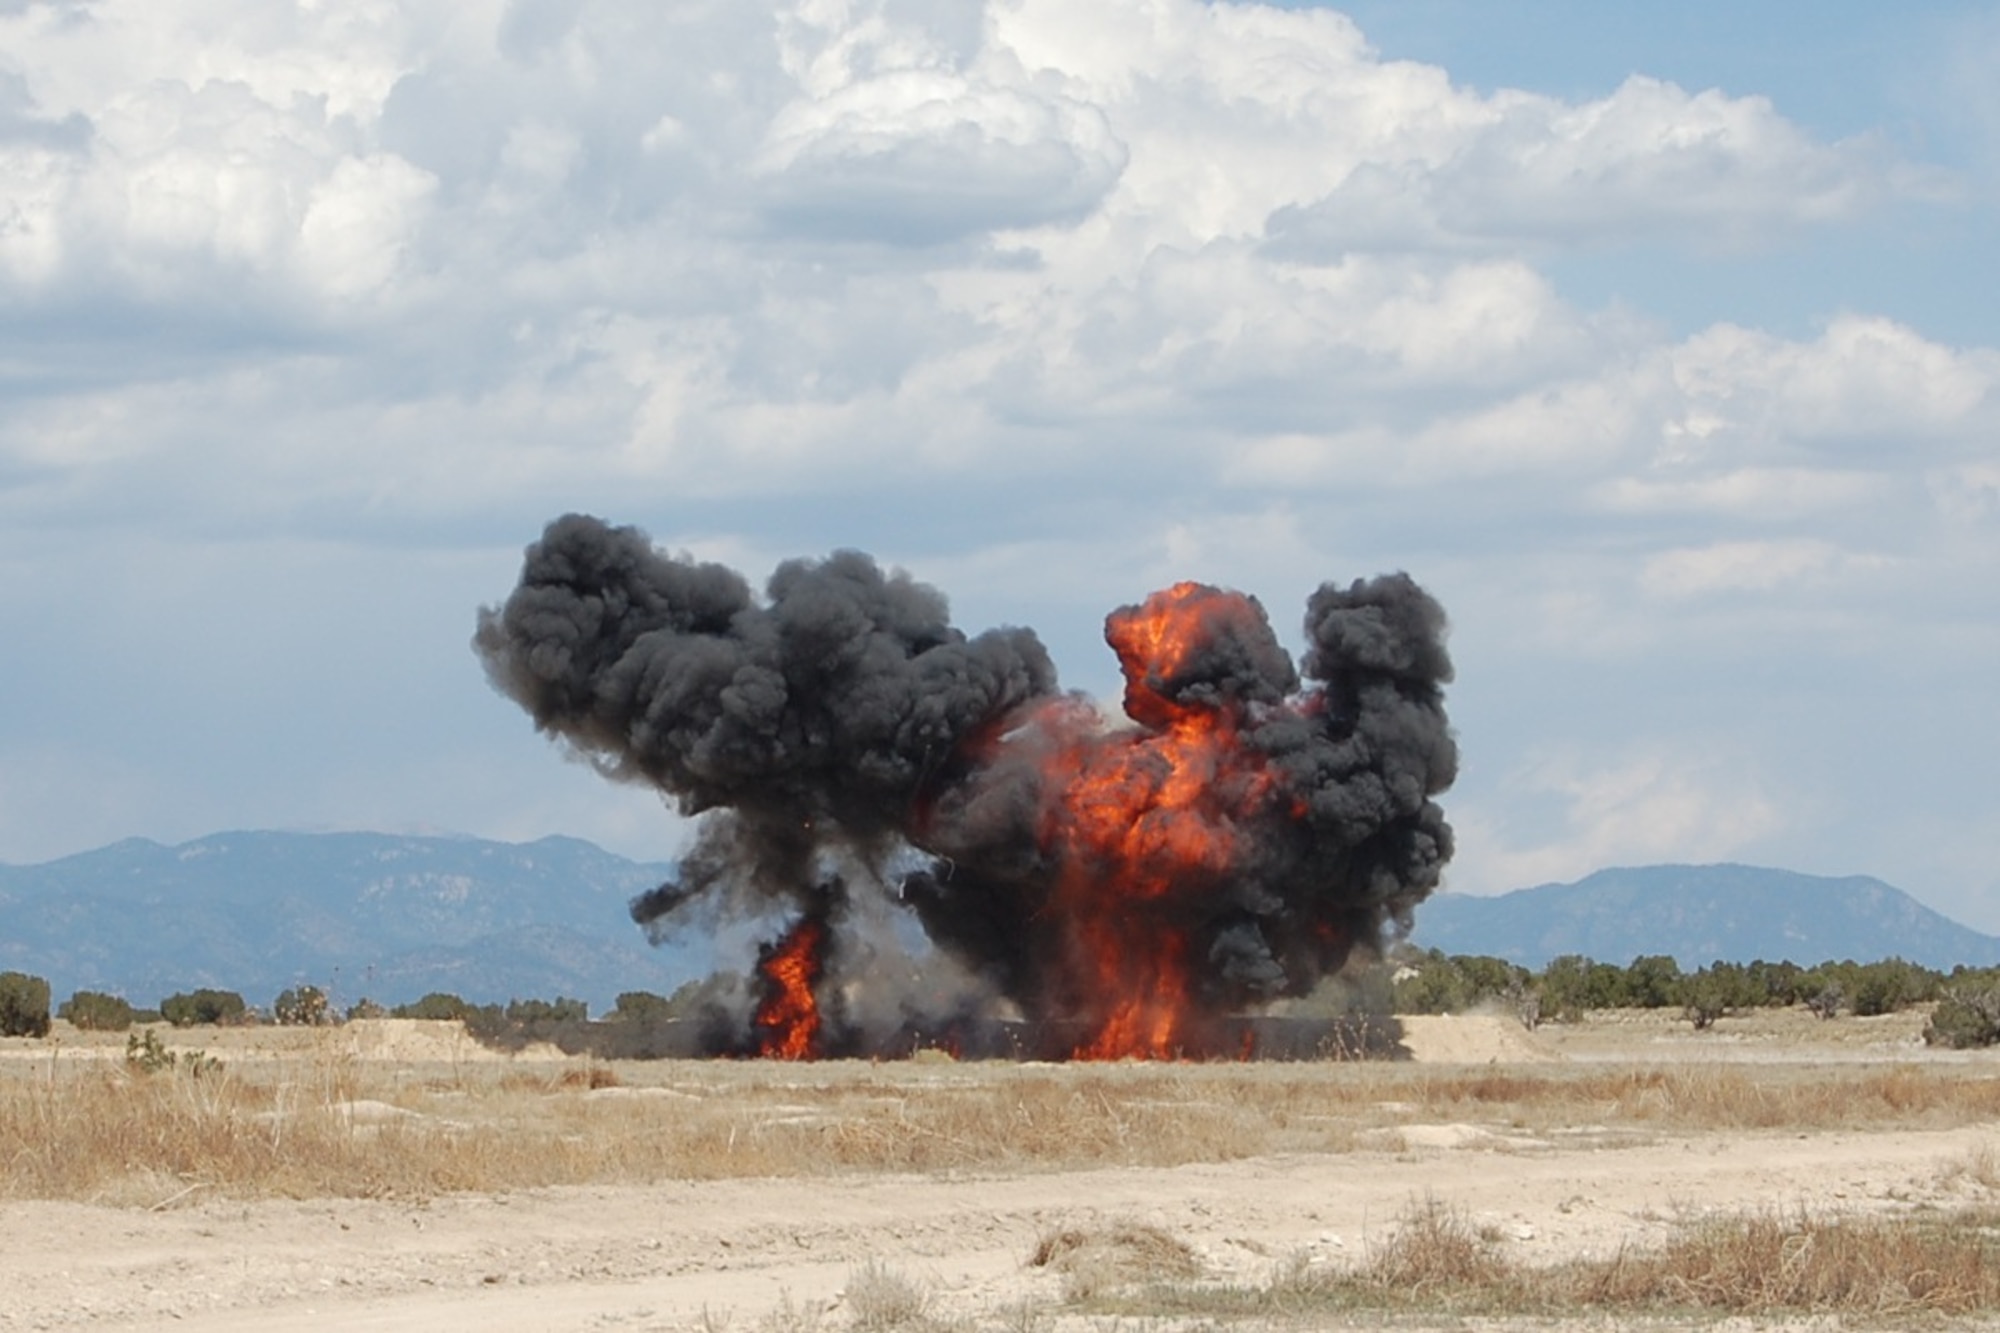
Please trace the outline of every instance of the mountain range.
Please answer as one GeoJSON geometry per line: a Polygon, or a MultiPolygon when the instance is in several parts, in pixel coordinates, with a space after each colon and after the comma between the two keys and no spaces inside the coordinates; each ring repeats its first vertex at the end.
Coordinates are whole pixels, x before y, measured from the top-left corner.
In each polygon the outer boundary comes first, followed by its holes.
{"type": "MultiPolygon", "coordinates": [[[[652,947],[630,918],[628,902],[676,873],[672,864],[633,862],[581,840],[556,837],[519,845],[459,837],[253,832],[219,833],[173,847],[137,838],[35,866],[0,866],[0,968],[44,976],[59,1000],[82,988],[120,994],[142,1006],[199,986],[233,990],[263,1008],[284,988],[317,984],[341,1007],[364,997],[394,1006],[438,989],[477,1003],[564,996],[582,999],[601,1014],[623,990],[667,992],[708,970],[702,951],[652,947]]],[[[1714,961],[1904,958],[1935,967],[2000,964],[2000,940],[1952,922],[1889,884],[1863,877],[1827,878],[1739,865],[1665,866],[1603,870],[1573,884],[1548,884],[1491,898],[1442,893],[1418,907],[1413,943],[1454,953],[1495,955],[1538,968],[1556,955],[1577,953],[1621,965],[1642,954],[1670,954],[1687,970],[1714,961]]]]}
{"type": "Polygon", "coordinates": [[[1539,969],[1555,956],[1578,954],[1623,966],[1639,955],[1670,955],[1686,971],[1717,961],[1790,961],[1805,965],[1848,959],[1863,962],[1895,957],[1939,969],[2000,964],[2000,937],[1982,934],[1935,912],[1895,886],[1866,876],[1825,877],[1737,864],[1652,866],[1603,869],[1573,883],[1540,885],[1490,897],[1445,893],[1419,907],[1411,942],[1451,954],[1485,954],[1539,969]]]}
{"type": "Polygon", "coordinates": [[[625,990],[669,991],[689,978],[685,956],[650,946],[627,912],[630,898],[674,875],[674,865],[633,862],[582,840],[554,837],[522,845],[455,837],[408,837],[366,833],[229,832],[171,847],[137,838],[43,864],[0,867],[0,967],[43,975],[59,998],[81,989],[110,991],[147,1006],[168,994],[204,986],[237,991],[252,1005],[267,1007],[281,989],[316,984],[342,1007],[364,997],[393,1006],[439,989],[482,1004],[520,997],[585,999],[598,1012],[625,990]]]}

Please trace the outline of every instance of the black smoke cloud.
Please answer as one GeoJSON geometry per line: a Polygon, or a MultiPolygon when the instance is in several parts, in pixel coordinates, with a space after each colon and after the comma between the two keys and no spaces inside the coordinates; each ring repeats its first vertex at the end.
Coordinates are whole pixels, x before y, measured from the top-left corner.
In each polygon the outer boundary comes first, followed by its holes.
{"type": "Polygon", "coordinates": [[[854,551],[780,565],[759,599],[733,570],[662,554],[641,531],[573,514],[555,521],[527,552],[520,583],[502,605],[481,610],[474,644],[494,685],[608,776],[652,784],[703,821],[677,880],[633,902],[633,915],[658,940],[727,912],[749,917],[821,915],[835,932],[830,971],[847,1031],[831,1043],[862,1049],[912,1025],[1001,999],[1032,1020],[1091,1022],[1103,1007],[1075,966],[1076,943],[1053,897],[1059,879],[1077,876],[1047,835],[1054,792],[1044,759],[1051,746],[1137,744],[1174,709],[1221,709],[1280,794],[1238,833],[1227,873],[1194,876],[1145,910],[1192,942],[1201,1004],[1217,1013],[1307,991],[1361,946],[1373,946],[1435,888],[1453,845],[1435,796],[1452,783],[1458,761],[1440,690],[1451,678],[1442,609],[1403,574],[1319,588],[1307,605],[1305,690],[1254,599],[1212,620],[1194,652],[1127,688],[1136,732],[1100,734],[1094,708],[1059,694],[1053,665],[1032,630],[1009,628],[968,636],[951,626],[943,595],[854,551]],[[933,949],[915,963],[894,942],[913,919],[933,949]]]}

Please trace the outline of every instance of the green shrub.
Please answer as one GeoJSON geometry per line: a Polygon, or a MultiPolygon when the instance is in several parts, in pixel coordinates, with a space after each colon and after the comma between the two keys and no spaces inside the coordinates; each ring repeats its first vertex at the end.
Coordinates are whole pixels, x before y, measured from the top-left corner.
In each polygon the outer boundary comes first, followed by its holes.
{"type": "Polygon", "coordinates": [[[1578,1021],[1590,1010],[1617,1007],[1625,1002],[1624,972],[1614,965],[1599,963],[1583,955],[1563,955],[1551,960],[1543,972],[1537,988],[1541,1015],[1565,1022],[1578,1021]]]}
{"type": "Polygon", "coordinates": [[[638,1024],[651,1024],[672,1018],[672,1005],[668,998],[649,991],[620,992],[616,998],[613,1009],[606,1017],[610,1020],[638,1024]]]}
{"type": "Polygon", "coordinates": [[[1805,970],[1790,961],[1769,962],[1757,958],[1746,967],[1746,978],[1751,989],[1762,997],[1755,1002],[1762,1006],[1783,1007],[1798,1003],[1808,998],[1802,987],[1805,970]]]}
{"type": "Polygon", "coordinates": [[[522,1025],[571,1022],[583,1022],[587,1020],[587,1002],[578,999],[559,997],[552,1002],[535,999],[511,999],[505,1008],[504,1015],[508,1022],[522,1025]]]}
{"type": "Polygon", "coordinates": [[[221,1068],[221,1062],[202,1051],[176,1052],[166,1048],[153,1031],[148,1028],[128,1033],[126,1048],[127,1069],[134,1072],[149,1075],[164,1071],[183,1070],[195,1077],[213,1074],[221,1068]]]}
{"type": "Polygon", "coordinates": [[[509,1021],[502,1006],[496,1003],[479,1006],[468,1005],[463,1019],[467,1031],[476,1039],[489,1042],[511,1034],[519,1034],[524,1026],[509,1021]]]}
{"type": "Polygon", "coordinates": [[[1715,1021],[1731,1013],[1735,1007],[1731,980],[1726,973],[1718,972],[1718,966],[1701,969],[1683,978],[1679,986],[1684,1016],[1698,1030],[1704,1030],[1712,1026],[1715,1021]]]}
{"type": "Polygon", "coordinates": [[[391,1010],[392,1017],[439,1021],[464,1020],[473,1014],[475,1008],[457,995],[440,992],[430,992],[414,1003],[397,1006],[391,1010]]]}
{"type": "Polygon", "coordinates": [[[121,997],[101,992],[78,990],[58,1008],[57,1016],[84,1030],[117,1031],[129,1029],[134,1022],[135,1012],[130,1003],[121,997]]]}
{"type": "Polygon", "coordinates": [[[1828,980],[1806,996],[1803,1002],[1809,1011],[1822,1020],[1831,1020],[1847,1002],[1845,991],[1838,981],[1828,980]]]}
{"type": "Polygon", "coordinates": [[[1638,956],[1625,971],[1624,984],[1626,1003],[1640,1008],[1664,1008],[1676,1003],[1682,980],[1682,973],[1675,959],[1668,955],[1638,956]]]}
{"type": "Polygon", "coordinates": [[[1885,1015],[1938,997],[1944,978],[1937,972],[1897,957],[1862,964],[1850,960],[1825,962],[1797,976],[1793,996],[1822,1018],[1830,1018],[1842,1007],[1858,1017],[1885,1015]]]}
{"type": "Polygon", "coordinates": [[[1851,1010],[1858,1016],[1887,1014],[1935,997],[1941,980],[1937,973],[1899,958],[1891,958],[1859,967],[1851,995],[1851,1010]]]}
{"type": "Polygon", "coordinates": [[[1396,1014],[1440,1014],[1460,1012],[1470,1005],[1471,991],[1466,978],[1454,962],[1440,951],[1432,948],[1428,953],[1398,969],[1392,986],[1392,1008],[1396,1014]]]}
{"type": "Polygon", "coordinates": [[[2000,975],[1983,981],[1961,981],[1950,986],[1939,1001],[1924,1032],[1925,1043],[1959,1049],[2000,1045],[2000,975]]]}
{"type": "Polygon", "coordinates": [[[307,985],[284,990],[274,999],[272,1013],[277,1023],[284,1026],[317,1026],[332,1022],[334,1017],[325,992],[318,987],[307,985]]]}
{"type": "Polygon", "coordinates": [[[1464,979],[1474,1005],[1510,998],[1520,993],[1531,977],[1529,970],[1519,965],[1497,957],[1478,955],[1453,955],[1450,960],[1464,979]]]}
{"type": "Polygon", "coordinates": [[[160,1013],[166,1021],[178,1028],[200,1024],[220,1024],[244,1021],[248,1011],[242,996],[235,992],[203,988],[187,993],[177,993],[164,998],[160,1004],[160,1013]]]}
{"type": "Polygon", "coordinates": [[[44,1037],[50,1029],[50,988],[46,979],[16,971],[0,972],[0,1036],[44,1037]]]}

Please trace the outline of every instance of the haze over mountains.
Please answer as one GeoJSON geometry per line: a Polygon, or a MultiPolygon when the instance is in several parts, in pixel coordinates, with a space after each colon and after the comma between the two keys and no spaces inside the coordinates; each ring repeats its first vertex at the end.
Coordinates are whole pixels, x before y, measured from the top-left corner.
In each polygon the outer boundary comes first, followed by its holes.
{"type": "Polygon", "coordinates": [[[322,986],[340,1007],[365,997],[393,1006],[441,989],[478,1002],[562,995],[585,999],[599,1012],[625,990],[669,991],[690,977],[685,956],[652,948],[628,915],[628,901],[670,875],[672,866],[633,862],[580,840],[554,837],[519,845],[465,838],[346,833],[230,832],[171,847],[138,838],[35,866],[0,867],[0,967],[45,975],[59,998],[79,988],[112,991],[145,1005],[176,991],[208,986],[238,991],[252,1004],[267,1007],[280,990],[303,983],[322,986]]]}
{"type": "MultiPolygon", "coordinates": [[[[233,832],[170,847],[138,838],[35,866],[0,866],[0,967],[46,976],[58,1000],[81,988],[119,993],[141,1005],[202,985],[234,990],[263,1007],[281,990],[304,982],[325,987],[341,1007],[364,997],[394,1005],[440,989],[479,1003],[571,995],[602,1013],[622,990],[667,992],[712,968],[714,959],[650,946],[629,916],[628,901],[674,874],[669,864],[633,862],[576,839],[551,838],[528,844],[361,833],[233,832]]],[[[1624,964],[1640,954],[1669,954],[1687,969],[1713,961],[1875,959],[1895,955],[1933,967],[2000,964],[2000,940],[1954,923],[1890,885],[1866,877],[1826,878],[1738,865],[1666,866],[1603,870],[1572,885],[1545,885],[1491,898],[1441,893],[1418,908],[1413,943],[1454,953],[1492,954],[1537,967],[1566,952],[1624,964]]]]}
{"type": "Polygon", "coordinates": [[[1788,960],[1805,965],[1831,960],[1873,961],[1894,956],[1937,969],[2000,964],[2000,938],[1977,932],[1934,911],[1894,886],[1868,876],[1826,877],[1736,864],[1649,866],[1603,869],[1572,884],[1548,884],[1491,897],[1444,893],[1427,901],[1418,911],[1412,942],[1453,954],[1488,954],[1538,969],[1558,955],[1577,954],[1623,965],[1641,954],[1670,955],[1687,970],[1718,961],[1788,960]]]}

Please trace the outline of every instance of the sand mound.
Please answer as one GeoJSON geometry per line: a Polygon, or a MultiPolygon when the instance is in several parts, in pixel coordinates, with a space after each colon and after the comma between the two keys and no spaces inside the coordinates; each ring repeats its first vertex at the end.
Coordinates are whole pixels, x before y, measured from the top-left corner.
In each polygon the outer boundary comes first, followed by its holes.
{"type": "Polygon", "coordinates": [[[1405,1016],[1399,1019],[1403,1030],[1402,1043],[1414,1061],[1434,1063],[1507,1063],[1555,1061],[1563,1058],[1512,1018],[1493,1015],[1448,1015],[1440,1016],[1405,1016]]]}
{"type": "Polygon", "coordinates": [[[470,1035],[459,1020],[383,1019],[354,1019],[339,1029],[358,1059],[413,1063],[505,1060],[508,1056],[483,1046],[470,1035]]]}

